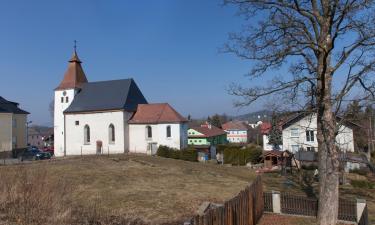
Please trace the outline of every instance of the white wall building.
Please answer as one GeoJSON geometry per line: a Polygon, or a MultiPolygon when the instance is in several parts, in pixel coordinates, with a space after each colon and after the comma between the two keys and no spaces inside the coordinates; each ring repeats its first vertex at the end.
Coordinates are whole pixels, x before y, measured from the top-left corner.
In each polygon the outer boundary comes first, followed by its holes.
{"type": "Polygon", "coordinates": [[[222,124],[222,128],[227,134],[227,141],[231,143],[247,143],[248,141],[249,126],[244,122],[240,121],[229,121],[229,122],[222,124]]]}
{"type": "Polygon", "coordinates": [[[182,149],[187,147],[187,128],[188,130],[187,120],[177,112],[167,103],[163,103],[161,104],[139,104],[136,112],[129,122],[130,148],[129,148],[131,152],[152,154],[155,154],[158,146],[163,145],[178,149],[182,149]]]}
{"type": "Polygon", "coordinates": [[[56,156],[99,154],[110,154],[132,152],[152,153],[147,151],[151,145],[155,149],[161,144],[180,149],[185,147],[187,142],[187,131],[186,120],[179,114],[169,104],[148,104],[142,93],[136,84],[133,79],[129,79],[95,82],[88,82],[76,52],[75,51],[62,81],[55,91],[54,126],[54,147],[56,156]],[[157,121],[148,121],[151,123],[146,123],[140,124],[136,122],[137,115],[145,115],[160,119],[157,121]],[[153,128],[153,134],[152,138],[145,138],[146,130],[145,126],[149,126],[153,128]],[[166,129],[170,129],[171,135],[166,137],[166,129]],[[175,118],[172,120],[160,120],[164,114],[166,119],[175,118]],[[132,124],[130,128],[129,121],[132,117],[132,124]]]}
{"type": "MultiPolygon", "coordinates": [[[[282,124],[282,139],[283,143],[281,149],[284,150],[288,150],[294,153],[300,150],[314,151],[318,151],[317,132],[317,118],[315,113],[311,114],[299,114],[291,119],[287,121],[282,124]]],[[[354,152],[354,141],[353,130],[347,125],[341,123],[338,134],[336,137],[336,144],[342,152],[354,152]]],[[[263,142],[263,146],[264,150],[273,150],[272,146],[268,144],[268,137],[267,133],[272,127],[268,124],[262,124],[263,142]]]]}

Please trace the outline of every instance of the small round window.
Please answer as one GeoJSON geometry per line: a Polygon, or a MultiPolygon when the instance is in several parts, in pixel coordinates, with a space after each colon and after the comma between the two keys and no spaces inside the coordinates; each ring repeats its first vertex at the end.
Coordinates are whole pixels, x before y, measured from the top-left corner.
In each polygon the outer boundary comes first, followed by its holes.
{"type": "Polygon", "coordinates": [[[63,93],[63,96],[67,96],[65,95],[67,94],[65,90],[63,93]]]}

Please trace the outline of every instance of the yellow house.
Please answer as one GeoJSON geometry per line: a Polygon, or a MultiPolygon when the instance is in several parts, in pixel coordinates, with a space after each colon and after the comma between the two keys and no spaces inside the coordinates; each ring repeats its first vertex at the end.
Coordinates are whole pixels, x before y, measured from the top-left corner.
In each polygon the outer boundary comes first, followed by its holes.
{"type": "Polygon", "coordinates": [[[24,148],[27,146],[26,139],[26,128],[27,116],[29,113],[23,110],[18,107],[19,103],[9,101],[5,99],[0,96],[0,153],[8,152],[14,149],[20,148],[24,148]]]}

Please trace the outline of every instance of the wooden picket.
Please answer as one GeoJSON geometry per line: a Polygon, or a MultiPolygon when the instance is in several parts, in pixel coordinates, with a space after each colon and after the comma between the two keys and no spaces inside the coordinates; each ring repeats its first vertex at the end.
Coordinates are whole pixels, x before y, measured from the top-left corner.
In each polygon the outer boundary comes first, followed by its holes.
{"type": "Polygon", "coordinates": [[[224,205],[216,208],[210,209],[203,215],[199,215],[195,216],[192,220],[192,224],[197,225],[254,225],[258,222],[262,215],[264,210],[263,189],[261,178],[262,177],[258,176],[253,183],[248,186],[245,190],[241,191],[238,195],[224,203],[224,205]]]}

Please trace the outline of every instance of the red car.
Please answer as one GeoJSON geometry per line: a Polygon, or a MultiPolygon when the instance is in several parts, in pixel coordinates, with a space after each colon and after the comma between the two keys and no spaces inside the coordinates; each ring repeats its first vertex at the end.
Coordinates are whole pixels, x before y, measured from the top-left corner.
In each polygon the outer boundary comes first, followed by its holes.
{"type": "Polygon", "coordinates": [[[51,154],[52,157],[54,154],[54,147],[52,146],[48,147],[44,147],[43,152],[47,152],[51,154]]]}

